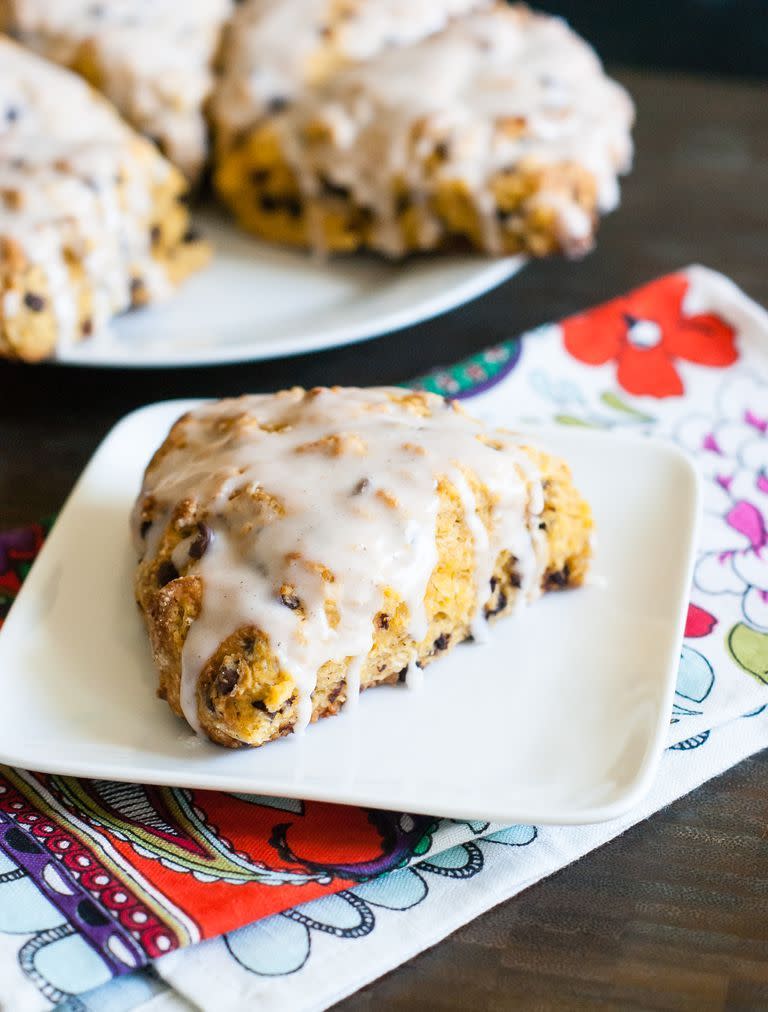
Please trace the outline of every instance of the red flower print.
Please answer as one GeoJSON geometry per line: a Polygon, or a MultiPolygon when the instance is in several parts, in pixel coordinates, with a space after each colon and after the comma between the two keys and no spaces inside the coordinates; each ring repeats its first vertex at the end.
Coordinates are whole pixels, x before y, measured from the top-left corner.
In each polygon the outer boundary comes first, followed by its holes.
{"type": "Polygon", "coordinates": [[[617,378],[621,387],[631,394],[658,397],[681,396],[685,390],[675,367],[675,359],[681,359],[701,365],[720,368],[731,365],[738,359],[734,330],[721,318],[711,313],[684,315],[682,305],[689,281],[683,274],[673,274],[596,308],[569,318],[562,323],[566,348],[572,356],[587,364],[601,365],[614,360],[617,364],[617,378]]]}

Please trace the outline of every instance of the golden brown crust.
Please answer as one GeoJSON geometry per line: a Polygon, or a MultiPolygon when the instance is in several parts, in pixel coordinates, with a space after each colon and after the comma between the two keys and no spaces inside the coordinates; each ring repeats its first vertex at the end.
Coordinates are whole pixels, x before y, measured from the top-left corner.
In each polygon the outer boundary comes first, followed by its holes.
{"type": "MultiPolygon", "coordinates": [[[[279,140],[272,124],[265,122],[220,154],[213,179],[222,201],[229,206],[243,228],[267,240],[306,248],[314,244],[313,229],[319,229],[326,250],[336,253],[347,253],[371,246],[375,223],[369,208],[355,203],[352,194],[334,186],[311,200],[303,199],[294,174],[280,148],[279,140]]],[[[596,181],[587,169],[573,162],[556,162],[546,165],[532,162],[497,172],[488,185],[495,201],[501,251],[506,254],[525,253],[542,256],[562,249],[562,234],[551,196],[559,194],[580,208],[596,228],[598,215],[596,181]],[[538,197],[545,192],[550,200],[541,204],[538,197]]],[[[433,164],[436,180],[428,210],[437,216],[443,227],[437,246],[452,248],[460,243],[481,250],[487,249],[480,214],[464,181],[436,176],[440,159],[433,164]]],[[[392,191],[398,227],[405,251],[418,251],[429,247],[422,238],[423,213],[402,181],[392,180],[392,191]]]]}
{"type": "MultiPolygon", "coordinates": [[[[59,326],[47,279],[40,265],[29,259],[16,239],[0,234],[0,356],[34,362],[47,358],[55,352],[60,339],[59,326]],[[7,299],[12,299],[19,309],[12,314],[2,312],[7,299]]],[[[149,186],[149,209],[146,221],[142,223],[150,243],[152,260],[160,266],[171,284],[175,286],[190,274],[204,266],[210,256],[210,247],[191,226],[190,215],[185,202],[187,185],[180,173],[173,168],[161,181],[149,186]]],[[[81,254],[73,248],[64,250],[68,280],[76,307],[76,340],[87,340],[94,332],[92,309],[94,289],[84,269],[81,254]]],[[[126,166],[125,178],[117,184],[118,196],[121,189],[136,184],[131,175],[132,169],[139,178],[149,175],[146,167],[158,157],[149,142],[137,137],[134,146],[134,162],[126,166]]],[[[130,306],[141,306],[149,301],[147,286],[140,265],[134,265],[130,290],[130,306]]],[[[2,191],[0,201],[12,206],[14,192],[2,191]]]]}

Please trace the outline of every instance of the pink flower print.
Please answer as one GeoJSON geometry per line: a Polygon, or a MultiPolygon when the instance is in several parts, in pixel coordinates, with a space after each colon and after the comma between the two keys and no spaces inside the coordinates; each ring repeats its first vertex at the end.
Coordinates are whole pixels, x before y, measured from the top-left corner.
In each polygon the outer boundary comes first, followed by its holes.
{"type": "Polygon", "coordinates": [[[695,581],[700,590],[710,593],[730,593],[743,595],[742,607],[746,620],[756,627],[768,629],[768,489],[763,488],[763,472],[737,472],[724,490],[731,498],[731,504],[723,519],[731,534],[730,545],[721,550],[705,553],[699,561],[695,573],[695,581]],[[744,477],[752,481],[752,498],[737,498],[744,477]]]}
{"type": "Polygon", "coordinates": [[[757,629],[768,630],[768,386],[753,377],[738,376],[726,383],[717,398],[713,415],[687,418],[677,432],[681,441],[695,453],[705,479],[703,540],[705,545],[716,546],[701,556],[695,568],[694,581],[698,589],[709,594],[731,594],[740,596],[745,620],[757,629]]]}

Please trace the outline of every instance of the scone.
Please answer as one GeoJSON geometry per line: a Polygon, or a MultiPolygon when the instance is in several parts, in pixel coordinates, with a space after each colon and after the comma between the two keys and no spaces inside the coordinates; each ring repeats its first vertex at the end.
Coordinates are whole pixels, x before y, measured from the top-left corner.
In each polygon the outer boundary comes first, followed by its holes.
{"type": "Polygon", "coordinates": [[[473,9],[490,6],[493,0],[279,0],[240,0],[224,34],[220,78],[210,104],[218,144],[223,150],[266,115],[285,108],[308,88],[317,87],[346,65],[370,59],[386,49],[410,44],[441,30],[450,19],[473,9]]]}
{"type": "Polygon", "coordinates": [[[523,252],[541,255],[560,250],[575,256],[591,247],[598,215],[618,204],[618,175],[630,167],[633,106],[621,87],[606,77],[594,52],[560,20],[500,4],[458,15],[443,30],[414,44],[390,47],[367,59],[330,74],[323,83],[302,90],[286,108],[277,107],[237,134],[225,120],[225,141],[216,152],[215,185],[244,227],[268,239],[330,252],[369,248],[394,257],[413,251],[467,245],[493,254],[523,252]]]}
{"type": "Polygon", "coordinates": [[[192,181],[198,177],[207,153],[204,105],[214,84],[213,66],[223,25],[230,12],[233,0],[111,0],[101,3],[77,0],[0,0],[0,29],[17,35],[21,42],[52,61],[76,71],[107,96],[134,127],[158,142],[163,151],[192,181]]]}
{"type": "Polygon", "coordinates": [[[123,123],[110,104],[77,76],[51,64],[0,35],[0,217],[0,355],[35,361],[51,355],[59,347],[95,335],[115,313],[166,295],[187,274],[205,262],[209,250],[190,227],[184,177],[158,153],[155,147],[123,123]]]}
{"type": "Polygon", "coordinates": [[[487,428],[438,395],[392,388],[296,388],[273,395],[249,396],[204,405],[178,420],[148,466],[131,522],[138,559],[135,594],[147,627],[160,682],[159,695],[198,732],[225,746],[262,745],[354,703],[361,688],[416,679],[427,664],[466,639],[485,636],[487,622],[548,591],[581,584],[590,558],[591,514],[563,462],[534,449],[512,433],[487,428]]]}

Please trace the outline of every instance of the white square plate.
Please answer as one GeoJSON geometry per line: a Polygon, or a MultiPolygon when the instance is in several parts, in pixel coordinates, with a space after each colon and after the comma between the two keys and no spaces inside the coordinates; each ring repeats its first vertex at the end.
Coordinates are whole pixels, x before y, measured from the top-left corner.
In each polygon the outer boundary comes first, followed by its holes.
{"type": "Polygon", "coordinates": [[[420,691],[392,685],[364,694],[356,711],[312,725],[304,736],[291,736],[255,750],[229,751],[198,739],[155,697],[155,676],[145,633],[132,596],[133,559],[127,519],[147,461],[177,416],[198,402],[175,401],[148,406],[123,419],[101,445],[73,491],[15,603],[0,637],[0,761],[37,770],[89,777],[314,799],[433,814],[515,822],[588,823],[615,817],[635,804],[651,783],[668,724],[687,601],[698,512],[698,485],[694,466],[674,447],[644,439],[565,428],[545,430],[535,441],[570,461],[578,485],[594,506],[598,535],[591,586],[550,596],[494,626],[488,645],[462,645],[428,669],[420,691]]]}

